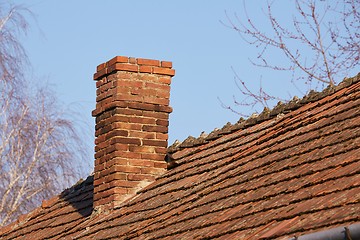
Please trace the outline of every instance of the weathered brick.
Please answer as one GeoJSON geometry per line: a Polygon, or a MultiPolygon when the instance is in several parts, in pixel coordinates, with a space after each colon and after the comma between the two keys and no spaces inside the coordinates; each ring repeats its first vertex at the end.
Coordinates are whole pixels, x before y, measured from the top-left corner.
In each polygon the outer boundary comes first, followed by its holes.
{"type": "Polygon", "coordinates": [[[159,67],[157,66],[160,66],[160,61],[158,60],[148,59],[138,58],[137,61],[138,64],[141,65],[155,66],[159,67]]]}
{"type": "Polygon", "coordinates": [[[163,168],[148,167],[146,168],[142,168],[141,170],[141,174],[148,174],[159,175],[165,172],[165,169],[163,168]]]}
{"type": "Polygon", "coordinates": [[[129,118],[129,122],[134,123],[148,124],[155,125],[156,123],[156,119],[152,118],[150,118],[139,116],[130,116],[129,118]]]}
{"type": "Polygon", "coordinates": [[[175,75],[175,71],[174,69],[164,68],[158,67],[154,67],[153,72],[153,73],[157,74],[166,75],[173,76],[175,75]]]}
{"type": "MultiPolygon", "coordinates": [[[[129,146],[129,150],[130,152],[143,153],[155,153],[155,148],[152,146],[129,146]]],[[[144,139],[143,141],[145,141],[144,139]]]]}
{"type": "Polygon", "coordinates": [[[133,174],[129,173],[127,177],[128,180],[131,181],[145,181],[143,180],[151,181],[151,182],[155,180],[155,176],[147,174],[133,174]]]}
{"type": "Polygon", "coordinates": [[[96,80],[101,79],[104,75],[108,74],[108,70],[109,69],[106,68],[102,69],[94,74],[93,79],[96,80]]]}
{"type": "Polygon", "coordinates": [[[164,161],[153,161],[155,169],[156,168],[161,168],[166,169],[167,167],[167,163],[164,161]]]}
{"type": "Polygon", "coordinates": [[[172,68],[172,62],[168,61],[161,61],[161,67],[168,68],[172,68]]]}
{"type": "Polygon", "coordinates": [[[113,130],[107,133],[106,136],[109,139],[114,137],[121,136],[127,137],[129,135],[129,131],[128,130],[124,130],[117,129],[113,130]]]}
{"type": "Polygon", "coordinates": [[[154,167],[154,161],[150,160],[138,159],[131,159],[133,160],[129,161],[129,165],[135,166],[146,167],[154,167]]]}
{"type": "Polygon", "coordinates": [[[99,64],[96,69],[97,72],[100,71],[106,67],[106,63],[101,63],[103,64],[99,64]]]}
{"type": "Polygon", "coordinates": [[[123,187],[124,188],[135,188],[139,183],[135,181],[119,180],[113,180],[115,181],[111,181],[109,185],[110,185],[111,188],[123,187]]]}
{"type": "Polygon", "coordinates": [[[156,137],[155,138],[159,140],[166,140],[167,142],[168,138],[168,134],[166,133],[156,133],[156,137]]]}
{"type": "Polygon", "coordinates": [[[165,158],[165,156],[166,152],[167,154],[167,150],[165,147],[165,149],[161,147],[157,148],[155,148],[155,152],[158,154],[163,154],[165,158]]]}
{"type": "Polygon", "coordinates": [[[145,102],[154,104],[168,106],[170,101],[169,99],[164,98],[160,98],[152,96],[145,96],[147,95],[143,96],[143,101],[145,101],[145,102]]]}
{"type": "Polygon", "coordinates": [[[115,138],[111,138],[110,143],[110,144],[114,144],[119,143],[126,144],[141,145],[141,140],[138,138],[122,137],[113,137],[115,138]]]}
{"type": "Polygon", "coordinates": [[[129,123],[127,122],[123,122],[117,121],[112,124],[114,128],[124,129],[133,130],[140,130],[142,129],[142,125],[138,124],[129,123]]]}
{"type": "Polygon", "coordinates": [[[141,153],[141,159],[147,159],[160,161],[164,160],[164,156],[160,154],[154,153],[141,153]]]}
{"type": "Polygon", "coordinates": [[[164,126],[168,127],[169,125],[169,121],[168,120],[158,119],[156,121],[156,125],[163,126],[164,126]]]}
{"type": "Polygon", "coordinates": [[[153,67],[151,66],[139,66],[139,72],[144,73],[152,73],[153,69],[153,67]]]}
{"type": "Polygon", "coordinates": [[[127,63],[129,62],[129,58],[124,56],[117,56],[113,58],[106,63],[107,66],[110,66],[116,63],[127,63]]]}
{"type": "Polygon", "coordinates": [[[109,174],[110,172],[113,173],[117,172],[128,173],[140,173],[141,171],[141,167],[136,166],[124,165],[115,165],[111,167],[110,168],[109,174]]]}
{"type": "Polygon", "coordinates": [[[130,131],[129,136],[129,137],[133,137],[143,139],[155,139],[156,137],[156,133],[150,132],[134,131],[130,131]]]}
{"type": "Polygon", "coordinates": [[[127,174],[125,173],[116,172],[111,174],[110,174],[107,179],[110,182],[114,180],[126,180],[127,178],[127,174]]]}
{"type": "Polygon", "coordinates": [[[148,125],[144,125],[142,128],[143,131],[151,132],[155,132],[166,133],[168,132],[168,127],[164,126],[156,126],[148,125]]]}
{"type": "Polygon", "coordinates": [[[155,146],[162,147],[166,148],[167,146],[167,141],[159,140],[151,140],[143,139],[142,141],[143,145],[148,146],[155,146]]]}

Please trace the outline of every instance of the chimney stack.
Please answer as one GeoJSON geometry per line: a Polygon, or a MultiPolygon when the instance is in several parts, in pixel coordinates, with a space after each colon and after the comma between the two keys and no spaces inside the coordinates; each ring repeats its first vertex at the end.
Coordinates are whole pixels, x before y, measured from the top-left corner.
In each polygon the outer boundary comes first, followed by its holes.
{"type": "Polygon", "coordinates": [[[166,155],[168,135],[168,118],[173,109],[169,105],[171,77],[175,74],[171,62],[129,57],[118,56],[98,66],[94,78],[97,87],[96,108],[92,114],[96,118],[95,137],[94,204],[94,208],[113,208],[140,189],[153,181],[166,170],[167,165],[164,160],[166,155]]]}

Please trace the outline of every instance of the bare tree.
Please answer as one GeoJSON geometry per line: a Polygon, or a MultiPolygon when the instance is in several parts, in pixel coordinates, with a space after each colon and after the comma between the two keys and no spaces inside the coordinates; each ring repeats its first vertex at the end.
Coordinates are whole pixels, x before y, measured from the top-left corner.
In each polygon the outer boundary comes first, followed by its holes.
{"type": "MultiPolygon", "coordinates": [[[[333,1],[294,0],[295,13],[290,24],[280,22],[280,17],[274,14],[274,2],[267,2],[267,8],[264,13],[270,28],[266,28],[257,25],[254,17],[249,15],[244,4],[244,15],[240,16],[236,14],[231,18],[227,13],[228,24],[224,24],[237,31],[246,43],[257,48],[256,60],[250,60],[254,66],[280,71],[290,71],[292,75],[292,81],[295,85],[306,84],[310,90],[319,86],[334,85],[341,78],[347,77],[349,72],[353,72],[354,68],[359,66],[360,50],[359,46],[360,34],[359,35],[360,17],[359,11],[360,5],[360,0],[333,1]],[[282,64],[274,63],[270,51],[278,51],[285,59],[282,64]]],[[[261,88],[257,92],[248,88],[246,82],[236,74],[236,78],[239,83],[238,87],[246,100],[235,104],[254,107],[255,105],[268,106],[267,101],[279,99],[261,88]]]]}
{"type": "Polygon", "coordinates": [[[47,86],[37,87],[37,83],[29,81],[25,76],[26,66],[29,65],[25,51],[18,39],[19,34],[26,32],[28,24],[24,15],[29,11],[23,8],[3,4],[0,8],[0,112],[0,226],[11,222],[20,214],[25,213],[40,205],[42,200],[51,197],[80,178],[89,167],[86,151],[85,143],[81,141],[77,128],[75,128],[74,123],[58,104],[54,93],[47,86]]]}

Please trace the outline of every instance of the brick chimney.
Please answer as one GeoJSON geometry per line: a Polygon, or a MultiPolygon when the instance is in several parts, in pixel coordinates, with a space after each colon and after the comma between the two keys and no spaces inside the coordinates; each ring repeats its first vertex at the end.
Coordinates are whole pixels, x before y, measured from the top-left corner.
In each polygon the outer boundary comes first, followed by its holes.
{"type": "Polygon", "coordinates": [[[168,135],[168,118],[173,109],[169,105],[171,77],[175,74],[171,62],[118,56],[98,66],[94,78],[97,87],[96,108],[92,114],[96,118],[95,137],[94,204],[94,208],[113,208],[141,188],[148,184],[165,171],[167,165],[164,160],[166,154],[168,135]]]}

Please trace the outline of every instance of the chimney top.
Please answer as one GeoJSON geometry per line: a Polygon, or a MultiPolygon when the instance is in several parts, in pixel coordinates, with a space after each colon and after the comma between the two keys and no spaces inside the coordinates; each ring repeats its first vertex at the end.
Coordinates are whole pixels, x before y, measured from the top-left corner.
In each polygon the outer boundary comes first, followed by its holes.
{"type": "Polygon", "coordinates": [[[166,170],[167,164],[165,160],[168,136],[168,117],[172,109],[169,105],[171,77],[175,74],[171,62],[148,59],[118,56],[98,66],[94,78],[97,88],[96,107],[92,114],[96,118],[95,137],[94,204],[94,208],[112,208],[134,194],[140,189],[153,181],[166,170]]]}
{"type": "Polygon", "coordinates": [[[97,66],[97,71],[94,75],[94,80],[98,80],[103,77],[116,71],[124,71],[142,73],[146,73],[173,76],[175,75],[175,71],[172,67],[172,62],[166,61],[162,61],[150,59],[137,58],[121,56],[116,56],[110,60],[97,66]]]}

